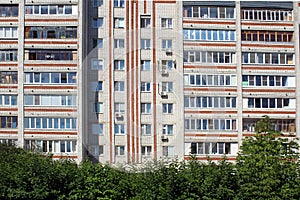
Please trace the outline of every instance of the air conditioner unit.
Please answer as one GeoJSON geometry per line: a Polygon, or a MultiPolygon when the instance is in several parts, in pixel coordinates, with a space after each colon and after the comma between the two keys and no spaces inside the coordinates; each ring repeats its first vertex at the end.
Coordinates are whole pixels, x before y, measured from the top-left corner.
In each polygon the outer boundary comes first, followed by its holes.
{"type": "Polygon", "coordinates": [[[172,49],[166,49],[166,55],[172,55],[172,49]]]}
{"type": "Polygon", "coordinates": [[[124,115],[121,113],[115,113],[115,118],[119,121],[125,120],[124,119],[124,115]]]}
{"type": "Polygon", "coordinates": [[[168,70],[162,70],[161,73],[163,75],[168,75],[168,70]]]}
{"type": "Polygon", "coordinates": [[[161,94],[162,97],[167,97],[168,95],[166,91],[162,91],[161,94]]]}
{"type": "Polygon", "coordinates": [[[164,142],[168,142],[168,140],[169,140],[167,136],[163,135],[162,137],[161,135],[161,140],[164,142]]]}

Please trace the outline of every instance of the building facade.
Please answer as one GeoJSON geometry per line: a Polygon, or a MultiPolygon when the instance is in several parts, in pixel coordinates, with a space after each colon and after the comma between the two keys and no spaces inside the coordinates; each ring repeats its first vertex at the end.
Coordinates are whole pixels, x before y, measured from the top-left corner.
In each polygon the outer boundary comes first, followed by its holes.
{"type": "Polygon", "coordinates": [[[67,157],[74,158],[79,162],[90,156],[94,161],[114,163],[118,162],[133,163],[140,163],[148,160],[170,158],[189,159],[192,153],[198,160],[206,160],[208,155],[215,160],[220,160],[225,154],[231,161],[235,159],[243,137],[254,135],[256,121],[267,115],[274,120],[276,130],[280,131],[287,137],[299,136],[299,118],[300,106],[298,98],[300,89],[299,75],[299,2],[225,1],[127,0],[74,0],[70,1],[42,0],[31,1],[3,0],[0,4],[0,71],[1,75],[0,92],[0,115],[1,119],[0,136],[1,142],[13,142],[24,148],[53,154],[54,158],[67,157]]]}

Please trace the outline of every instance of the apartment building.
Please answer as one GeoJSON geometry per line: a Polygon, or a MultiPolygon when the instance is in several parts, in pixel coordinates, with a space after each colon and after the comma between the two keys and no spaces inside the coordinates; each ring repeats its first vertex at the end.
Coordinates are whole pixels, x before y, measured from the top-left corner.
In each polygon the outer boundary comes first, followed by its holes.
{"type": "Polygon", "coordinates": [[[80,113],[82,109],[82,103],[80,90],[82,53],[83,49],[82,18],[80,9],[84,7],[81,1],[74,0],[70,1],[64,0],[56,1],[2,0],[0,4],[0,50],[1,54],[0,65],[1,76],[0,91],[0,113],[1,119],[0,140],[4,143],[13,143],[23,148],[52,154],[54,158],[68,157],[77,160],[82,160],[81,136],[82,122],[80,113]]]}
{"type": "Polygon", "coordinates": [[[155,159],[189,159],[192,153],[199,160],[206,160],[208,155],[214,160],[219,160],[225,155],[234,162],[243,137],[254,135],[256,122],[266,114],[274,120],[276,130],[282,131],[285,136],[292,137],[299,136],[299,123],[297,123],[300,106],[297,100],[299,93],[299,56],[299,2],[279,1],[205,1],[147,0],[70,0],[24,0],[2,0],[0,4],[0,71],[1,75],[0,90],[0,141],[4,143],[14,143],[27,149],[53,154],[54,158],[67,157],[72,158],[79,162],[90,156],[94,161],[114,163],[140,163],[155,159]]]}

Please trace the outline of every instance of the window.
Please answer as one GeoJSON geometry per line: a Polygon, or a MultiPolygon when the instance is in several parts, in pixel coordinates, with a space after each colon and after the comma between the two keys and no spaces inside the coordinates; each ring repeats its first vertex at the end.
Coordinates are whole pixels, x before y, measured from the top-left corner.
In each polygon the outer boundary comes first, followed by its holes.
{"type": "Polygon", "coordinates": [[[114,18],[114,28],[125,28],[125,22],[124,18],[114,18]]]}
{"type": "Polygon", "coordinates": [[[172,146],[164,146],[162,147],[163,155],[164,156],[170,157],[174,156],[174,147],[172,146]]]}
{"type": "Polygon", "coordinates": [[[162,49],[172,49],[172,40],[168,39],[163,39],[162,42],[162,49]]]}
{"type": "Polygon", "coordinates": [[[118,156],[124,156],[125,154],[125,146],[115,146],[115,155],[118,156]]]}
{"type": "Polygon", "coordinates": [[[240,17],[244,20],[250,20],[269,21],[292,21],[293,19],[293,11],[291,10],[284,10],[274,9],[270,10],[264,9],[254,9],[256,10],[249,9],[243,9],[241,14],[242,16],[240,17]]]}
{"type": "Polygon", "coordinates": [[[215,63],[213,64],[222,63],[234,63],[235,55],[235,53],[233,52],[216,52],[198,51],[184,51],[184,59],[183,57],[185,64],[186,62],[197,63],[215,63]]]}
{"type": "MultiPolygon", "coordinates": [[[[274,130],[281,132],[288,132],[293,133],[296,131],[295,124],[295,119],[272,119],[272,121],[274,126],[274,130]]],[[[243,131],[246,132],[255,132],[255,128],[258,121],[262,119],[243,119],[243,131]]]]}
{"type": "Polygon", "coordinates": [[[146,135],[151,135],[151,124],[142,124],[141,127],[141,134],[146,135]]]}
{"type": "Polygon", "coordinates": [[[278,65],[290,65],[294,63],[294,54],[290,53],[259,53],[249,52],[246,52],[242,53],[242,63],[245,64],[259,64],[278,65]]]}
{"type": "Polygon", "coordinates": [[[246,30],[242,31],[242,41],[250,41],[269,42],[292,42],[294,41],[293,32],[285,31],[286,32],[280,31],[262,31],[264,30],[256,31],[244,31],[246,30]]]}
{"type": "Polygon", "coordinates": [[[65,129],[72,130],[76,130],[76,118],[59,118],[35,117],[25,117],[24,120],[24,127],[28,129],[42,129],[40,128],[47,129],[61,129],[61,130],[65,129]]]}
{"type": "Polygon", "coordinates": [[[99,113],[103,113],[103,102],[98,102],[94,104],[94,112],[99,113]]]}
{"type": "Polygon", "coordinates": [[[124,48],[125,47],[124,40],[125,39],[114,39],[114,48],[124,48]]]}
{"type": "Polygon", "coordinates": [[[38,26],[26,26],[25,29],[25,38],[33,38],[58,39],[62,39],[77,38],[77,27],[71,26],[59,26],[61,27],[42,26],[36,27],[38,26]]]}
{"type": "Polygon", "coordinates": [[[114,106],[115,112],[118,113],[124,113],[125,111],[125,103],[115,103],[114,106]]]}
{"type": "Polygon", "coordinates": [[[18,38],[18,28],[16,27],[0,27],[0,39],[13,39],[18,38]]]}
{"type": "Polygon", "coordinates": [[[164,60],[160,61],[162,62],[162,69],[165,70],[172,70],[173,69],[173,65],[174,63],[174,68],[176,68],[176,61],[168,60],[164,60]]]}
{"type": "Polygon", "coordinates": [[[197,131],[205,130],[218,131],[222,130],[224,131],[228,130],[232,131],[236,131],[236,119],[185,119],[185,130],[188,131],[188,130],[197,131]]]}
{"type": "Polygon", "coordinates": [[[114,90],[117,91],[125,91],[125,85],[124,81],[115,81],[114,84],[114,90]]]}
{"type": "Polygon", "coordinates": [[[141,82],[141,92],[150,92],[151,90],[151,82],[141,82]]]}
{"type": "Polygon", "coordinates": [[[77,151],[77,142],[74,140],[26,140],[24,141],[25,145],[25,149],[33,151],[37,151],[45,153],[76,153],[77,151]]]}
{"type": "Polygon", "coordinates": [[[99,7],[103,5],[103,0],[93,0],[93,7],[99,7]]]}
{"type": "Polygon", "coordinates": [[[141,42],[140,46],[141,44],[141,49],[147,49],[147,50],[151,49],[151,40],[149,39],[141,39],[140,44],[141,42]]]}
{"type": "Polygon", "coordinates": [[[96,145],[96,146],[94,145],[92,146],[90,146],[90,153],[94,156],[103,156],[104,152],[104,146],[102,145],[96,145]]]}
{"type": "Polygon", "coordinates": [[[164,28],[172,28],[172,24],[173,26],[172,22],[172,18],[162,18],[161,21],[161,27],[164,28]]]}
{"type": "Polygon", "coordinates": [[[97,135],[102,135],[103,133],[103,124],[101,123],[99,124],[92,124],[92,134],[97,135]]]}
{"type": "Polygon", "coordinates": [[[149,60],[141,60],[141,70],[144,71],[150,71],[151,65],[151,61],[149,60]]]}
{"type": "Polygon", "coordinates": [[[103,60],[101,59],[92,59],[92,64],[91,69],[94,70],[103,70],[103,60]]]}
{"type": "Polygon", "coordinates": [[[141,149],[142,156],[150,156],[152,153],[152,146],[142,146],[141,149]]]}
{"type": "Polygon", "coordinates": [[[103,18],[94,18],[93,21],[93,28],[99,28],[103,27],[103,18]]]}
{"type": "Polygon", "coordinates": [[[235,9],[232,7],[223,7],[225,6],[220,7],[210,6],[184,6],[183,13],[183,17],[197,18],[206,19],[212,18],[215,19],[231,19],[235,18],[235,9]]]}
{"type": "Polygon", "coordinates": [[[30,51],[25,50],[25,60],[64,60],[73,60],[77,59],[77,51],[67,50],[40,50],[36,49],[34,50],[28,50],[30,51]]]}
{"type": "Polygon", "coordinates": [[[216,86],[225,86],[223,85],[232,86],[236,86],[236,75],[218,75],[200,74],[188,74],[190,75],[185,75],[185,85],[196,86],[204,86],[206,87],[207,85],[216,86]]]}
{"type": "Polygon", "coordinates": [[[162,110],[163,113],[166,114],[172,114],[173,112],[173,104],[171,103],[163,103],[162,106],[163,109],[162,110]]]}
{"type": "Polygon", "coordinates": [[[295,87],[295,77],[280,76],[276,76],[258,75],[243,75],[243,85],[244,87],[249,86],[260,86],[265,87],[263,86],[281,87],[295,87]]]}
{"type": "Polygon", "coordinates": [[[198,96],[184,96],[184,106],[187,108],[208,108],[206,107],[215,108],[236,108],[236,97],[220,97],[216,96],[212,97],[198,96]]]}
{"type": "Polygon", "coordinates": [[[71,72],[67,73],[63,72],[60,73],[56,72],[25,72],[24,75],[24,81],[27,85],[28,83],[35,84],[75,84],[77,81],[77,73],[75,72],[71,72]]]}
{"type": "Polygon", "coordinates": [[[165,135],[173,135],[173,125],[171,124],[164,124],[162,130],[162,134],[165,135]]]}
{"type": "Polygon", "coordinates": [[[125,3],[124,0],[114,0],[114,7],[124,7],[125,3]]]}
{"type": "Polygon", "coordinates": [[[162,91],[167,92],[173,92],[173,82],[162,82],[162,91]]]}
{"type": "Polygon", "coordinates": [[[103,39],[101,38],[97,38],[99,39],[93,39],[93,48],[103,48],[103,39]]]}
{"type": "Polygon", "coordinates": [[[39,15],[37,14],[48,15],[77,15],[78,6],[76,5],[63,5],[59,4],[61,5],[27,5],[25,8],[25,14],[32,14],[39,15]]]}
{"type": "Polygon", "coordinates": [[[277,98],[247,98],[249,99],[244,99],[244,101],[248,100],[248,105],[244,105],[244,107],[249,108],[295,108],[295,104],[296,100],[295,99],[277,98]]]}
{"type": "Polygon", "coordinates": [[[18,124],[18,117],[16,116],[0,116],[0,122],[1,126],[0,128],[17,128],[18,124]]]}
{"type": "Polygon", "coordinates": [[[198,154],[202,155],[213,154],[222,154],[220,155],[227,154],[234,154],[233,149],[232,151],[232,146],[237,146],[237,143],[221,142],[200,142],[196,143],[191,143],[191,154],[198,154]]]}
{"type": "Polygon", "coordinates": [[[149,16],[141,16],[141,23],[140,21],[141,25],[141,28],[150,28],[151,26],[151,17],[149,16]]]}
{"type": "Polygon", "coordinates": [[[114,127],[114,133],[117,135],[124,135],[125,133],[125,125],[123,124],[115,124],[114,127]]]}
{"type": "Polygon", "coordinates": [[[17,17],[18,15],[18,5],[0,5],[0,17],[17,17]]]}
{"type": "Polygon", "coordinates": [[[206,40],[213,41],[235,41],[235,31],[231,30],[215,30],[197,29],[185,29],[183,30],[184,38],[185,40],[202,41],[208,41],[206,40]]]}
{"type": "Polygon", "coordinates": [[[19,96],[15,95],[6,95],[2,94],[4,95],[0,95],[0,105],[3,106],[16,106],[17,104],[17,97],[19,96]]]}
{"type": "Polygon", "coordinates": [[[17,61],[18,54],[17,52],[19,51],[15,50],[0,50],[0,62],[8,62],[17,61]]]}
{"type": "Polygon", "coordinates": [[[76,96],[74,95],[24,95],[24,105],[27,106],[76,106],[76,96]]]}
{"type": "Polygon", "coordinates": [[[114,70],[124,70],[125,69],[124,62],[125,64],[124,60],[114,60],[114,70]]]}
{"type": "Polygon", "coordinates": [[[151,103],[141,103],[141,113],[144,114],[151,114],[151,103]]]}
{"type": "Polygon", "coordinates": [[[9,72],[1,71],[0,72],[0,84],[17,84],[18,82],[18,74],[17,72],[7,71],[9,72]]]}

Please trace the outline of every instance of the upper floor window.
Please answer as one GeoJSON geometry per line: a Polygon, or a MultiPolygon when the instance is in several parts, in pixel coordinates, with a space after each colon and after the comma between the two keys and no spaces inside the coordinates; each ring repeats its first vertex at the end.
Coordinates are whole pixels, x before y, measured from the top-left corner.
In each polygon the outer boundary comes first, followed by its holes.
{"type": "Polygon", "coordinates": [[[293,32],[283,31],[261,31],[263,30],[257,31],[247,31],[243,30],[241,34],[242,34],[242,41],[249,41],[268,42],[292,42],[294,41],[293,32]]]}
{"type": "Polygon", "coordinates": [[[124,48],[125,46],[125,44],[124,39],[114,39],[114,48],[124,48]]]}
{"type": "Polygon", "coordinates": [[[49,26],[45,27],[41,26],[42,27],[28,26],[30,27],[25,27],[25,38],[35,38],[54,39],[62,39],[77,38],[77,27],[67,27],[63,26],[57,27],[53,27],[49,26]]]}
{"type": "Polygon", "coordinates": [[[96,92],[103,91],[103,81],[99,81],[97,82],[91,82],[91,88],[93,92],[96,92]]]}
{"type": "Polygon", "coordinates": [[[140,48],[143,49],[149,49],[147,50],[151,49],[151,40],[149,39],[141,39],[140,44],[140,48]]]}
{"type": "Polygon", "coordinates": [[[173,103],[163,103],[162,106],[162,113],[167,114],[172,114],[173,112],[173,103]]]}
{"type": "Polygon", "coordinates": [[[174,146],[163,146],[162,148],[162,152],[163,156],[165,156],[169,157],[174,156],[174,146]]]}
{"type": "Polygon", "coordinates": [[[0,17],[18,17],[18,5],[0,5],[0,17]]]}
{"type": "Polygon", "coordinates": [[[17,128],[18,124],[18,117],[16,116],[0,116],[0,128],[17,128]]]}
{"type": "Polygon", "coordinates": [[[125,68],[125,64],[124,60],[114,60],[114,70],[124,70],[125,68]]]}
{"type": "Polygon", "coordinates": [[[24,120],[24,128],[31,129],[61,129],[76,130],[77,119],[75,118],[62,118],[50,117],[52,118],[44,117],[25,117],[24,120]]]}
{"type": "Polygon", "coordinates": [[[74,95],[24,95],[24,105],[27,106],[76,106],[76,98],[78,98],[74,95]]]}
{"type": "Polygon", "coordinates": [[[125,103],[123,103],[117,102],[119,103],[115,103],[114,106],[114,111],[117,113],[125,113],[125,103]]]}
{"type": "Polygon", "coordinates": [[[150,71],[151,65],[151,61],[149,60],[141,60],[141,70],[144,71],[150,71]]]}
{"type": "Polygon", "coordinates": [[[18,82],[18,72],[12,71],[1,71],[0,74],[0,84],[17,84],[18,82]]]}
{"type": "Polygon", "coordinates": [[[1,62],[17,61],[19,59],[17,59],[18,57],[18,51],[16,50],[0,50],[0,62],[1,62]]]}
{"type": "Polygon", "coordinates": [[[246,52],[242,53],[242,63],[245,64],[261,64],[280,65],[289,65],[294,64],[294,57],[293,53],[261,53],[249,52],[246,52]]]}
{"type": "Polygon", "coordinates": [[[274,9],[270,10],[264,9],[243,9],[241,19],[245,20],[249,20],[268,21],[292,21],[293,19],[293,11],[291,10],[279,10],[274,9]]]}
{"type": "Polygon", "coordinates": [[[25,8],[25,14],[45,15],[77,15],[78,10],[78,6],[76,5],[26,5],[25,8]]]}
{"type": "Polygon", "coordinates": [[[162,134],[165,135],[173,135],[173,124],[163,124],[162,130],[162,134]]]}
{"type": "Polygon", "coordinates": [[[114,84],[114,90],[117,91],[125,91],[125,82],[123,81],[115,81],[114,84]]]}
{"type": "Polygon", "coordinates": [[[243,100],[244,104],[243,105],[244,108],[295,108],[296,106],[296,99],[282,98],[246,98],[244,99],[243,100]]]}
{"type": "Polygon", "coordinates": [[[144,114],[150,114],[151,112],[151,103],[141,103],[141,113],[144,114]]]}
{"type": "Polygon", "coordinates": [[[184,51],[184,55],[183,53],[184,58],[184,62],[189,62],[194,63],[192,62],[203,63],[235,63],[235,53],[233,52],[220,52],[202,51],[184,51]]]}
{"type": "Polygon", "coordinates": [[[0,27],[0,39],[13,39],[18,38],[18,28],[16,27],[0,27]]]}
{"type": "Polygon", "coordinates": [[[236,108],[236,97],[220,97],[214,96],[216,97],[195,96],[184,96],[184,107],[187,108],[236,108]]]}
{"type": "Polygon", "coordinates": [[[125,125],[123,124],[115,124],[114,127],[114,132],[117,136],[119,134],[120,135],[124,135],[125,133],[125,125]]]}
{"type": "Polygon", "coordinates": [[[161,27],[164,28],[173,28],[173,22],[172,18],[162,18],[161,21],[161,27]]]}
{"type": "Polygon", "coordinates": [[[44,84],[76,84],[77,80],[77,73],[75,72],[71,72],[67,73],[63,72],[25,72],[24,75],[24,83],[44,84]]]}
{"type": "Polygon", "coordinates": [[[236,119],[185,119],[185,130],[226,130],[236,130],[237,126],[236,121],[236,119]]]}
{"type": "Polygon", "coordinates": [[[124,18],[114,18],[114,28],[125,28],[125,22],[124,18]]]}
{"type": "Polygon", "coordinates": [[[124,7],[125,5],[125,0],[114,0],[114,7],[124,7]]]}
{"type": "Polygon", "coordinates": [[[191,154],[198,154],[203,155],[214,154],[218,154],[222,155],[227,154],[236,154],[237,145],[238,145],[237,143],[221,142],[200,142],[196,143],[191,143],[191,154]]]}
{"type": "Polygon", "coordinates": [[[92,145],[91,147],[90,145],[89,152],[94,156],[103,156],[104,154],[104,145],[92,145]]]}
{"type": "Polygon", "coordinates": [[[141,124],[141,134],[146,135],[151,135],[151,124],[141,124]]]}
{"type": "Polygon", "coordinates": [[[97,135],[103,135],[103,131],[104,127],[103,123],[99,123],[101,124],[92,124],[92,134],[97,135]]]}
{"type": "Polygon", "coordinates": [[[19,96],[15,95],[0,95],[0,105],[3,106],[16,106],[17,104],[17,97],[19,96]]]}
{"type": "Polygon", "coordinates": [[[103,27],[103,18],[93,18],[93,28],[99,28],[103,27]]]}
{"type": "Polygon", "coordinates": [[[162,82],[162,86],[161,90],[165,92],[173,92],[173,82],[162,82]]]}
{"type": "Polygon", "coordinates": [[[151,17],[149,16],[141,16],[141,23],[140,21],[141,25],[141,28],[150,28],[151,26],[151,17]]]}
{"type": "Polygon", "coordinates": [[[295,87],[295,77],[289,76],[282,76],[264,75],[243,75],[242,78],[243,83],[243,87],[250,86],[260,86],[265,87],[263,86],[271,87],[269,86],[278,87],[295,87]]]}
{"type": "Polygon", "coordinates": [[[197,29],[184,29],[184,39],[186,40],[190,40],[209,41],[235,41],[235,31],[231,30],[215,30],[197,29]]]}
{"type": "Polygon", "coordinates": [[[25,51],[25,60],[73,60],[77,59],[77,51],[67,50],[38,50],[37,49],[33,50],[25,51]]]}
{"type": "Polygon", "coordinates": [[[93,39],[93,48],[103,48],[103,38],[96,38],[98,39],[93,39]]]}
{"type": "Polygon", "coordinates": [[[24,140],[25,144],[25,149],[37,152],[35,151],[46,153],[65,153],[65,152],[69,153],[73,153],[77,152],[77,142],[74,140],[24,140]]]}
{"type": "Polygon", "coordinates": [[[151,82],[141,82],[141,92],[150,92],[151,90],[151,82]]]}
{"type": "Polygon", "coordinates": [[[103,59],[92,59],[91,63],[92,61],[91,69],[94,70],[103,70],[103,59]]]}
{"type": "Polygon", "coordinates": [[[93,7],[99,7],[103,5],[103,0],[93,0],[93,7]]]}
{"type": "Polygon", "coordinates": [[[237,82],[237,80],[236,75],[232,75],[228,74],[223,75],[200,74],[185,74],[184,77],[184,83],[185,85],[196,86],[236,86],[237,82]]]}
{"type": "Polygon", "coordinates": [[[183,17],[187,17],[205,19],[231,19],[235,18],[235,11],[234,7],[224,7],[206,6],[184,6],[183,11],[183,17]]]}
{"type": "Polygon", "coordinates": [[[162,49],[172,49],[172,40],[170,39],[163,39],[162,42],[162,49]]]}
{"type": "Polygon", "coordinates": [[[99,113],[103,113],[104,108],[103,107],[103,102],[98,102],[94,104],[94,112],[99,113]]]}

